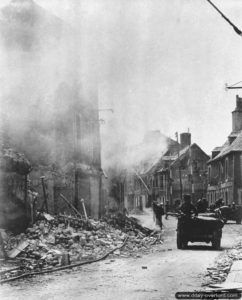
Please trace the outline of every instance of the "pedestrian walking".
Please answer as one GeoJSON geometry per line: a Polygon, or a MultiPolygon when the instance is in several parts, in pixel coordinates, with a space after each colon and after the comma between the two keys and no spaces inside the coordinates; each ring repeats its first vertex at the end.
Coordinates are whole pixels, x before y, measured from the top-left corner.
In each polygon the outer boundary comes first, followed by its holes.
{"type": "Polygon", "coordinates": [[[156,222],[157,225],[162,229],[163,224],[162,223],[162,215],[164,215],[164,209],[162,204],[157,204],[154,200],[153,205],[153,210],[156,222]]]}

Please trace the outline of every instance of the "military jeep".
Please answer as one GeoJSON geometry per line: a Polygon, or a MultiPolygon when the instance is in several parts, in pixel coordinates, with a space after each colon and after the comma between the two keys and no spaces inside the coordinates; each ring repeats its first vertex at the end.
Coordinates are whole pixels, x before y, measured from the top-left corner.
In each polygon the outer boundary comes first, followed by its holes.
{"type": "Polygon", "coordinates": [[[188,242],[203,242],[207,243],[211,242],[213,249],[219,250],[221,245],[222,231],[222,227],[224,226],[224,222],[220,219],[211,217],[203,216],[192,216],[190,217],[182,215],[178,215],[177,234],[177,249],[183,249],[187,248],[188,242]]]}
{"type": "Polygon", "coordinates": [[[241,224],[242,218],[242,207],[240,206],[235,207],[235,208],[227,206],[223,206],[218,209],[220,212],[222,218],[225,224],[229,220],[231,220],[236,222],[236,224],[241,224]]]}

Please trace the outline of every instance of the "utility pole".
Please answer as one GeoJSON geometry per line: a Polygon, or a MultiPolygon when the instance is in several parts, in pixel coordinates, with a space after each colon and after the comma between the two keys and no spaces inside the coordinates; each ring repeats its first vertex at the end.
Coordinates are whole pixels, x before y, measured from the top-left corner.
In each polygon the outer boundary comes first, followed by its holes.
{"type": "Polygon", "coordinates": [[[170,160],[171,152],[169,155],[169,162],[167,174],[168,185],[167,190],[168,188],[168,200],[170,205],[172,205],[172,186],[171,171],[171,167],[170,169],[171,162],[171,158],[170,160]]]}
{"type": "Polygon", "coordinates": [[[176,136],[178,145],[178,162],[179,166],[178,164],[179,172],[179,176],[180,192],[180,198],[182,201],[182,185],[181,170],[180,156],[180,152],[179,145],[180,147],[178,140],[178,132],[176,132],[176,136]]]}
{"type": "MultiPolygon", "coordinates": [[[[75,113],[74,120],[74,206],[77,210],[78,208],[78,199],[79,195],[78,182],[78,172],[77,163],[78,159],[77,155],[78,139],[78,133],[80,128],[78,129],[79,122],[77,122],[78,117],[77,113],[75,113]]],[[[79,150],[80,152],[80,149],[79,150]]]]}

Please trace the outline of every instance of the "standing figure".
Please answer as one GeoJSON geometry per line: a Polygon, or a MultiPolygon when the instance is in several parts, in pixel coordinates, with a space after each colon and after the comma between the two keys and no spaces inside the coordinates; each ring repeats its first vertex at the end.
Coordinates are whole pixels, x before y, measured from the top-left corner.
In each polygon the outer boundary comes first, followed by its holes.
{"type": "Polygon", "coordinates": [[[158,204],[155,202],[153,202],[153,210],[155,217],[157,226],[158,224],[162,230],[162,215],[164,215],[164,210],[162,204],[158,204]]]}
{"type": "Polygon", "coordinates": [[[202,201],[203,203],[204,211],[205,213],[208,209],[208,202],[206,198],[203,198],[202,201]]]}
{"type": "Polygon", "coordinates": [[[186,193],[183,197],[183,201],[184,201],[181,206],[180,205],[179,211],[187,217],[191,217],[192,214],[198,215],[197,210],[195,207],[191,202],[191,195],[187,194],[186,193]]]}
{"type": "Polygon", "coordinates": [[[215,208],[221,208],[219,207],[223,206],[223,200],[224,199],[220,198],[219,199],[215,201],[215,208]]]}
{"type": "Polygon", "coordinates": [[[203,199],[199,199],[197,202],[197,212],[199,213],[203,213],[204,211],[202,200],[203,199]]]}

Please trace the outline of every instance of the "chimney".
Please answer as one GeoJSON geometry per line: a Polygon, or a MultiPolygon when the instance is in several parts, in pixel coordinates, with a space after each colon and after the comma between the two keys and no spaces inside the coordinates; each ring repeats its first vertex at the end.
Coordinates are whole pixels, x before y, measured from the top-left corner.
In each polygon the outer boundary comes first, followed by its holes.
{"type": "Polygon", "coordinates": [[[181,147],[182,149],[186,147],[186,146],[190,146],[191,144],[191,133],[187,132],[183,133],[181,133],[180,136],[180,141],[181,147]]]}
{"type": "Polygon", "coordinates": [[[236,107],[234,111],[232,113],[232,132],[239,132],[242,128],[242,98],[240,98],[237,94],[236,96],[236,107]]]}

